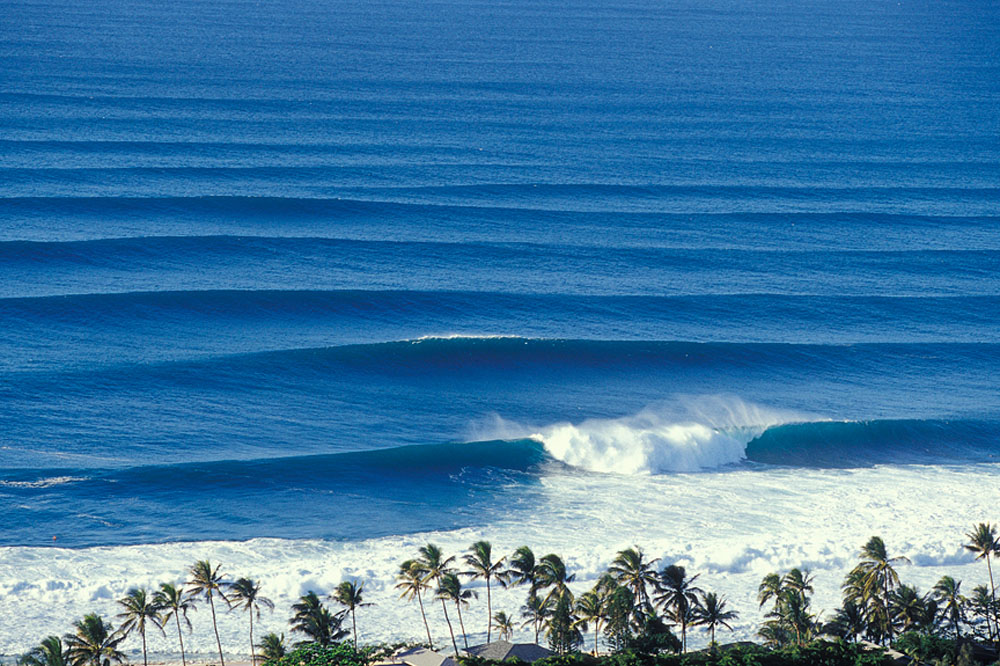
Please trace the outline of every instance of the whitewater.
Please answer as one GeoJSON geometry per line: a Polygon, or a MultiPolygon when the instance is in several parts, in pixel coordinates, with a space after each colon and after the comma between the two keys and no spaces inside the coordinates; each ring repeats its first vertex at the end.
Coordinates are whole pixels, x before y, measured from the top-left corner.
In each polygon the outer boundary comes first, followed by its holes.
{"type": "MultiPolygon", "coordinates": [[[[212,559],[231,576],[255,576],[276,606],[254,629],[288,634],[289,607],[305,592],[327,593],[348,577],[364,580],[367,602],[358,617],[362,641],[422,639],[418,609],[395,598],[397,566],[430,541],[455,556],[482,538],[503,555],[522,545],[566,558],[578,592],[587,589],[621,549],[637,545],[664,564],[681,563],[740,613],[732,639],[753,639],[759,621],[756,588],[764,574],[805,566],[816,575],[814,607],[828,619],[839,604],[839,585],[868,537],[883,536],[891,554],[910,558],[899,575],[925,592],[945,573],[972,589],[986,575],[961,545],[975,522],[1000,522],[1000,17],[996,3],[724,0],[505,2],[220,1],[0,0],[0,580],[0,658],[9,660],[91,611],[117,623],[116,601],[132,587],[181,581],[195,559],[212,559]]],[[[246,656],[245,617],[226,612],[219,621],[224,648],[234,657],[246,656]]],[[[198,609],[185,644],[205,660],[215,647],[206,611],[198,609]]],[[[482,584],[470,583],[480,594],[465,617],[472,641],[484,638],[482,584]]],[[[518,615],[524,590],[494,590],[494,609],[518,615]]],[[[176,658],[170,633],[148,637],[156,659],[176,658]]],[[[428,608],[436,643],[446,644],[444,619],[428,608]]]]}

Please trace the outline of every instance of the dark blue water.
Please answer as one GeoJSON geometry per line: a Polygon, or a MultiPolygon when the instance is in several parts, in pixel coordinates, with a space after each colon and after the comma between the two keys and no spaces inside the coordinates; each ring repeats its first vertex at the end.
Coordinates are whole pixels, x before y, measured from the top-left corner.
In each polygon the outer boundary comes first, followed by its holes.
{"type": "Polygon", "coordinates": [[[650,405],[678,420],[746,434],[745,459],[706,470],[993,464],[1000,451],[1000,8],[989,2],[575,2],[194,2],[0,0],[0,545],[41,545],[57,533],[68,546],[264,537],[349,539],[484,524],[531,506],[544,476],[601,473],[565,466],[528,434],[554,423],[629,417],[650,405]],[[729,418],[749,404],[796,414],[766,425],[729,418]],[[495,415],[524,426],[518,435],[489,429],[495,415]],[[690,405],[730,405],[708,418],[690,405]]]}

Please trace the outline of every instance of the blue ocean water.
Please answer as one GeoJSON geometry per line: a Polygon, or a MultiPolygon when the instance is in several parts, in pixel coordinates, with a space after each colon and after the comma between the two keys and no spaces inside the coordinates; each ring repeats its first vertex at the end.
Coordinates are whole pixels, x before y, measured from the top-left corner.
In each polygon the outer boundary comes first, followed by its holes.
{"type": "Polygon", "coordinates": [[[618,474],[624,488],[646,475],[916,466],[957,468],[1000,462],[1000,11],[993,2],[671,0],[662,2],[290,1],[152,2],[6,0],[0,11],[0,545],[77,547],[267,537],[345,541],[491,525],[512,516],[561,515],[546,486],[618,474]]]}

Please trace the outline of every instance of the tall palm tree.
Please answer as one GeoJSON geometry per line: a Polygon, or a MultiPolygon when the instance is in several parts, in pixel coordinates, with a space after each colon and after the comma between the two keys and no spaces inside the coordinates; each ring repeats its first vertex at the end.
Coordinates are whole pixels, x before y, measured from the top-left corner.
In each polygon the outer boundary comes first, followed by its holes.
{"type": "Polygon", "coordinates": [[[458,575],[452,572],[447,572],[440,578],[438,589],[438,594],[441,599],[451,601],[455,604],[466,650],[469,648],[466,632],[462,615],[462,606],[469,606],[469,598],[474,598],[477,596],[475,592],[464,589],[458,575]]]}
{"type": "Polygon", "coordinates": [[[358,650],[358,640],[356,620],[356,612],[357,608],[373,605],[363,601],[363,596],[364,584],[359,582],[351,581],[342,581],[330,597],[335,601],[345,607],[347,611],[351,614],[355,649],[358,650]]]}
{"type": "Polygon", "coordinates": [[[149,624],[163,632],[161,615],[153,597],[143,588],[131,588],[124,597],[116,602],[125,610],[117,615],[123,621],[119,629],[123,637],[127,637],[132,631],[136,631],[141,636],[144,666],[148,666],[147,653],[146,630],[149,624]]]}
{"type": "Polygon", "coordinates": [[[503,575],[502,583],[506,585],[528,585],[533,591],[536,587],[537,581],[537,563],[533,551],[527,545],[517,548],[509,560],[509,564],[503,575]]]}
{"type": "MultiPolygon", "coordinates": [[[[975,554],[975,559],[984,559],[987,565],[990,582],[990,597],[993,605],[996,605],[995,585],[990,562],[990,555],[995,557],[1000,555],[1000,544],[997,539],[996,528],[989,523],[979,523],[966,536],[969,542],[963,545],[965,549],[975,554]]],[[[990,619],[991,614],[987,614],[986,619],[988,632],[992,641],[996,633],[990,619]]]]}
{"type": "Polygon", "coordinates": [[[217,595],[224,601],[228,602],[225,591],[229,584],[223,573],[221,564],[213,566],[208,560],[201,560],[192,565],[189,571],[190,579],[187,584],[192,594],[196,596],[201,595],[209,602],[214,630],[220,659],[220,665],[225,666],[220,637],[218,631],[214,599],[217,595]]]}
{"type": "Polygon", "coordinates": [[[771,572],[765,576],[758,588],[758,596],[759,608],[763,608],[764,604],[773,599],[777,601],[782,589],[782,578],[779,574],[771,572]]]}
{"type": "Polygon", "coordinates": [[[738,618],[738,612],[726,609],[726,599],[717,597],[715,593],[710,592],[703,595],[701,602],[694,612],[695,624],[706,627],[711,633],[711,644],[714,651],[716,642],[715,637],[716,627],[721,626],[733,631],[729,622],[738,618]]]}
{"type": "Polygon", "coordinates": [[[441,602],[443,611],[451,636],[456,660],[458,656],[457,643],[447,610],[446,597],[441,595],[441,581],[444,575],[451,572],[451,564],[455,557],[445,557],[442,550],[434,544],[429,543],[419,549],[420,555],[418,562],[424,572],[424,582],[434,581],[437,585],[437,597],[441,602]]]}
{"type": "Polygon", "coordinates": [[[525,604],[521,608],[522,617],[526,618],[521,628],[531,626],[534,631],[534,642],[537,644],[539,640],[540,629],[548,616],[550,610],[550,606],[546,601],[539,597],[535,591],[530,591],[525,604]]]}
{"type": "Polygon", "coordinates": [[[23,666],[69,666],[69,661],[61,640],[58,636],[50,636],[42,640],[40,645],[32,649],[19,660],[19,664],[23,666]]]}
{"type": "Polygon", "coordinates": [[[105,623],[99,615],[89,614],[82,619],[74,623],[75,633],[64,636],[66,647],[66,657],[72,666],[106,666],[112,662],[120,664],[124,663],[126,659],[125,654],[117,649],[119,644],[124,640],[124,636],[119,632],[114,631],[111,625],[105,623]]]}
{"type": "Polygon", "coordinates": [[[544,600],[545,605],[553,607],[558,600],[565,597],[572,603],[573,595],[567,584],[575,580],[575,575],[569,574],[565,563],[558,555],[548,554],[541,558],[536,568],[536,588],[541,589],[551,588],[544,600]]]}
{"type": "Polygon", "coordinates": [[[498,611],[493,617],[493,624],[498,629],[499,639],[509,641],[513,638],[514,627],[513,620],[505,611],[498,611]]]}
{"type": "Polygon", "coordinates": [[[647,561],[640,547],[636,546],[619,552],[609,567],[608,570],[621,585],[633,592],[635,609],[646,609],[650,606],[647,588],[655,586],[657,582],[655,564],[659,561],[659,557],[647,561]]]}
{"type": "Polygon", "coordinates": [[[292,605],[293,616],[290,621],[292,631],[304,634],[313,642],[322,646],[327,646],[347,636],[348,632],[342,629],[343,614],[334,614],[325,606],[315,592],[310,591],[305,595],[301,596],[299,602],[292,605]]]}
{"type": "Polygon", "coordinates": [[[933,586],[933,594],[938,603],[940,610],[946,621],[950,623],[956,640],[961,638],[960,624],[964,621],[964,608],[967,600],[961,593],[961,583],[950,576],[945,575],[933,586]]]}
{"type": "Polygon", "coordinates": [[[429,588],[425,578],[425,571],[417,560],[407,560],[400,565],[397,575],[395,588],[401,591],[400,597],[408,600],[417,599],[428,639],[428,644],[433,650],[433,643],[422,600],[421,592],[429,588]]]}
{"type": "Polygon", "coordinates": [[[265,662],[278,660],[285,656],[286,652],[285,639],[284,634],[279,635],[273,632],[271,632],[262,637],[260,642],[256,646],[260,651],[258,656],[262,658],[265,662]]]}
{"type": "Polygon", "coordinates": [[[176,586],[170,583],[161,583],[160,588],[154,595],[153,602],[162,615],[162,625],[168,624],[172,619],[176,622],[182,660],[182,666],[186,666],[186,660],[182,634],[181,620],[185,623],[190,633],[192,626],[187,614],[188,610],[196,610],[194,599],[184,590],[183,586],[176,586]]]}
{"type": "Polygon", "coordinates": [[[698,595],[702,594],[702,590],[693,584],[700,575],[688,577],[683,566],[674,564],[666,567],[660,572],[657,582],[656,588],[659,592],[655,598],[656,602],[663,607],[666,612],[666,616],[681,627],[681,639],[682,653],[686,651],[686,633],[693,611],[699,603],[698,595]]]}
{"type": "Polygon", "coordinates": [[[604,616],[604,600],[601,593],[597,589],[592,589],[580,595],[577,600],[576,613],[581,630],[586,631],[588,624],[592,624],[594,628],[594,644],[593,655],[598,656],[600,626],[604,616]]]}
{"type": "Polygon", "coordinates": [[[273,612],[274,606],[272,601],[260,594],[261,582],[243,576],[231,584],[229,599],[232,607],[247,611],[249,615],[249,633],[251,649],[252,666],[256,666],[256,653],[254,649],[255,644],[253,636],[253,624],[254,614],[259,620],[262,607],[273,612]]]}
{"type": "MultiPolygon", "coordinates": [[[[989,617],[995,614],[995,606],[991,599],[990,591],[986,585],[978,585],[973,588],[972,593],[968,599],[968,607],[973,616],[977,618],[981,618],[987,622],[989,617]]],[[[979,634],[977,623],[973,625],[974,631],[979,634]]],[[[989,635],[989,629],[987,629],[987,635],[989,635]]]]}
{"type": "Polygon", "coordinates": [[[492,547],[489,541],[476,541],[469,549],[469,553],[463,557],[465,562],[469,567],[469,571],[462,572],[473,579],[485,579],[487,591],[487,608],[488,620],[487,643],[491,642],[493,621],[491,594],[491,579],[503,576],[503,570],[504,556],[494,562],[492,555],[492,547]]]}
{"type": "Polygon", "coordinates": [[[921,596],[914,587],[907,585],[901,585],[898,589],[894,590],[890,599],[890,610],[893,621],[900,629],[900,633],[905,633],[911,631],[918,631],[930,627],[937,613],[936,603],[928,597],[921,596]]]}
{"type": "Polygon", "coordinates": [[[835,611],[834,619],[830,622],[826,631],[856,643],[866,631],[865,610],[850,599],[845,599],[843,606],[835,611]]]}
{"type": "Polygon", "coordinates": [[[862,548],[860,555],[861,561],[849,574],[845,589],[850,585],[851,589],[856,587],[860,599],[868,608],[869,626],[873,625],[883,639],[891,641],[894,631],[889,608],[890,593],[900,585],[898,574],[893,565],[899,563],[910,563],[906,557],[889,557],[883,539],[874,535],[862,548]]]}

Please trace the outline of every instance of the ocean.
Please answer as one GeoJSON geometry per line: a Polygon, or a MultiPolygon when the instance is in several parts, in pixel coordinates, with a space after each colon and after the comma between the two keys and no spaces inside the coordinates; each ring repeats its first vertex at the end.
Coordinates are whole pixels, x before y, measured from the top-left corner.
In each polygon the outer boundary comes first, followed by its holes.
{"type": "MultiPolygon", "coordinates": [[[[816,575],[816,609],[831,617],[844,573],[871,534],[913,562],[900,575],[926,592],[945,572],[976,586],[986,573],[961,546],[974,522],[1000,521],[1000,9],[992,2],[817,0],[505,1],[309,0],[130,1],[0,0],[0,654],[17,655],[91,610],[111,619],[129,587],[181,580],[194,559],[211,559],[232,576],[257,576],[277,606],[257,631],[286,631],[290,605],[310,589],[324,594],[345,578],[362,578],[371,607],[358,612],[362,641],[422,639],[420,614],[392,589],[397,566],[429,541],[456,555],[481,538],[504,554],[523,544],[564,557],[583,591],[621,549],[637,544],[663,564],[682,563],[740,613],[732,638],[752,638],[759,620],[756,587],[765,573],[805,565],[816,575]]],[[[232,612],[219,619],[224,645],[233,655],[248,654],[244,617],[232,612]]],[[[208,659],[215,645],[206,612],[197,612],[189,645],[208,659]]],[[[524,590],[494,591],[494,609],[517,614],[524,590]]],[[[479,600],[465,615],[473,641],[485,635],[485,604],[479,600]]],[[[172,659],[174,638],[149,635],[151,651],[172,659]]],[[[437,641],[446,644],[444,620],[428,609],[437,641]]]]}

